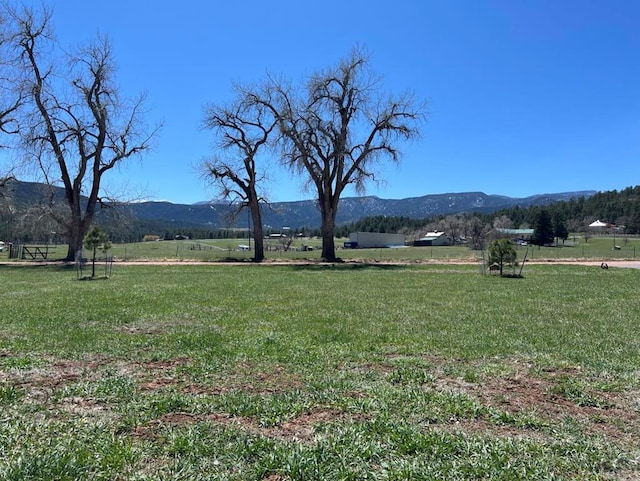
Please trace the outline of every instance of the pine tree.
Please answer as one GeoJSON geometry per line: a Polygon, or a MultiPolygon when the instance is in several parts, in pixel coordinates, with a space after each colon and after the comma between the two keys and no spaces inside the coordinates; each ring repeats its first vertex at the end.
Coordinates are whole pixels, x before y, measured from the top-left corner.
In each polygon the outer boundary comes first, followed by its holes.
{"type": "Polygon", "coordinates": [[[553,243],[554,237],[554,231],[550,213],[545,209],[541,209],[537,215],[534,224],[534,232],[530,241],[535,245],[541,246],[553,243]]]}
{"type": "Polygon", "coordinates": [[[553,232],[557,244],[557,240],[560,239],[564,241],[568,238],[569,234],[564,218],[560,212],[556,211],[553,216],[553,232]]]}

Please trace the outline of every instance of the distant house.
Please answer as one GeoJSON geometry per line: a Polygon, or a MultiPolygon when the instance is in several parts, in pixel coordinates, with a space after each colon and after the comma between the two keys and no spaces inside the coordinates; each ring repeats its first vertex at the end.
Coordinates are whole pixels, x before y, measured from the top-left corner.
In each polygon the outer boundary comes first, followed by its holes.
{"type": "Polygon", "coordinates": [[[500,228],[495,229],[502,235],[508,238],[513,239],[520,243],[521,242],[529,241],[534,233],[534,229],[518,229],[500,228]]]}
{"type": "Polygon", "coordinates": [[[414,242],[414,246],[449,246],[454,244],[450,237],[441,231],[436,231],[432,232],[428,232],[425,236],[415,241],[414,242]]]}
{"type": "Polygon", "coordinates": [[[399,234],[365,232],[354,232],[349,234],[349,241],[344,243],[344,248],[377,248],[400,247],[405,247],[405,235],[399,234]]]}
{"type": "Polygon", "coordinates": [[[610,225],[606,223],[599,220],[597,220],[589,224],[589,228],[596,229],[604,229],[610,226],[610,225]]]}

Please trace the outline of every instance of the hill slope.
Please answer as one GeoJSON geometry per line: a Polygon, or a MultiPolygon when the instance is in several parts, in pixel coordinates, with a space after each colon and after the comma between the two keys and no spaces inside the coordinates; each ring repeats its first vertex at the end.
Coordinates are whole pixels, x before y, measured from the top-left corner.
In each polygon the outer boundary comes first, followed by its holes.
{"type": "MultiPolygon", "coordinates": [[[[564,200],[594,195],[595,191],[572,192],[536,195],[523,198],[518,198],[496,195],[488,195],[481,192],[439,194],[401,199],[382,199],[376,196],[350,197],[341,200],[337,221],[339,225],[355,222],[362,218],[374,216],[402,216],[417,219],[427,218],[439,215],[476,212],[489,213],[500,209],[518,206],[525,208],[534,205],[545,205],[564,200]]],[[[143,202],[126,204],[126,208],[134,218],[144,221],[161,221],[176,226],[200,226],[204,228],[221,228],[230,226],[229,215],[233,209],[226,203],[201,203],[189,205],[166,202],[143,202]]],[[[320,215],[314,200],[282,202],[265,205],[263,211],[264,222],[266,227],[280,228],[284,226],[317,228],[320,224],[320,215]]],[[[45,194],[46,190],[42,184],[14,181],[10,185],[9,194],[16,207],[20,208],[46,201],[45,194]]],[[[240,227],[247,227],[247,215],[240,214],[236,219],[234,225],[240,227]]],[[[57,189],[55,196],[58,202],[62,201],[62,189],[57,189]]]]}
{"type": "MultiPolygon", "coordinates": [[[[374,196],[345,198],[341,200],[337,221],[338,224],[347,224],[366,217],[382,215],[387,216],[402,216],[419,219],[448,214],[478,212],[486,213],[514,206],[527,207],[533,205],[545,205],[555,202],[572,198],[594,195],[593,191],[576,192],[538,195],[524,198],[516,198],[494,195],[489,195],[479,192],[442,194],[402,199],[382,199],[374,196]]],[[[130,210],[140,219],[169,221],[178,223],[182,222],[219,227],[228,225],[227,217],[230,210],[229,205],[219,203],[186,205],[163,202],[146,202],[129,205],[130,210]]],[[[320,223],[320,216],[315,201],[277,202],[264,206],[264,225],[278,228],[284,226],[317,228],[320,223]]],[[[240,215],[235,225],[246,226],[247,215],[240,215]]]]}

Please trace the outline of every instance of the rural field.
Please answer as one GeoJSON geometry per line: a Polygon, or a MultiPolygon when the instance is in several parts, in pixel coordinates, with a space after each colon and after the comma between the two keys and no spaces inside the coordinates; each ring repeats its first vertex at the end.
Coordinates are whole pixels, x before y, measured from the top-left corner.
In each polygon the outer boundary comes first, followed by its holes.
{"type": "MultiPolygon", "coordinates": [[[[168,241],[113,245],[111,254],[117,259],[126,260],[149,260],[156,259],[218,261],[230,259],[235,260],[250,260],[253,254],[251,251],[238,251],[238,245],[247,245],[247,238],[243,239],[168,241]]],[[[640,259],[640,242],[638,238],[630,238],[592,237],[586,242],[578,236],[571,236],[565,245],[557,247],[518,246],[518,256],[521,260],[526,251],[528,260],[589,259],[640,259]],[[612,249],[615,244],[619,249],[612,249]]],[[[483,253],[469,249],[467,246],[441,246],[439,247],[422,247],[395,249],[339,249],[337,255],[345,260],[357,260],[371,262],[414,262],[457,260],[474,261],[483,253]]],[[[315,261],[320,259],[321,242],[319,239],[294,240],[289,251],[280,250],[278,241],[269,241],[265,244],[272,249],[265,251],[266,260],[285,260],[290,261],[311,260],[315,261]],[[302,251],[302,245],[313,248],[313,251],[302,251]]],[[[336,246],[340,246],[349,239],[336,239],[336,246]]],[[[63,248],[60,254],[65,255],[63,248]]]]}
{"type": "MultiPolygon", "coordinates": [[[[191,261],[214,262],[234,261],[249,262],[253,255],[253,251],[238,250],[240,245],[253,245],[253,241],[234,239],[170,240],[156,242],[114,243],[109,253],[117,261],[191,261]]],[[[580,260],[640,260],[640,239],[636,237],[591,237],[587,242],[578,235],[572,235],[565,244],[561,244],[557,247],[517,246],[518,257],[520,261],[527,253],[527,261],[580,260]]],[[[380,249],[338,249],[337,255],[346,261],[418,263],[429,262],[456,261],[474,262],[482,257],[482,252],[472,250],[466,246],[441,246],[437,247],[419,247],[380,249]]],[[[265,248],[266,261],[316,261],[320,260],[321,240],[315,239],[296,239],[287,251],[281,249],[281,244],[277,241],[267,241],[265,248]],[[313,250],[303,250],[303,246],[309,247],[313,250]]],[[[50,259],[62,258],[66,255],[67,245],[38,245],[42,252],[48,249],[50,259]]],[[[0,254],[0,262],[8,260],[8,248],[0,254]]],[[[336,239],[336,246],[342,246],[348,238],[336,239]]]]}
{"type": "Polygon", "coordinates": [[[480,276],[477,265],[355,264],[332,265],[116,265],[109,279],[78,280],[75,268],[50,265],[1,265],[0,332],[0,470],[1,480],[406,480],[410,479],[487,480],[639,479],[640,475],[640,300],[637,295],[640,270],[551,264],[526,266],[521,279],[480,276]]]}

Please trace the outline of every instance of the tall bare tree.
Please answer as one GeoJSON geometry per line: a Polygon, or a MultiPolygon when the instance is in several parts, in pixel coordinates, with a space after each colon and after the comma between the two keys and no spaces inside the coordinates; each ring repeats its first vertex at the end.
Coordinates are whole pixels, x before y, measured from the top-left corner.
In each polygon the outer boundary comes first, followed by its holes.
{"type": "MultiPolygon", "coordinates": [[[[11,44],[11,23],[5,12],[0,10],[0,149],[4,149],[6,146],[4,141],[6,137],[16,135],[19,131],[18,116],[20,107],[24,101],[24,95],[20,88],[20,80],[14,75],[17,58],[11,44]]],[[[9,165],[0,172],[0,198],[7,197],[7,183],[14,178],[9,165]]]]}
{"type": "Polygon", "coordinates": [[[448,215],[437,224],[439,224],[438,228],[447,234],[452,241],[456,244],[460,242],[462,235],[464,220],[461,215],[448,215]]]}
{"type": "Polygon", "coordinates": [[[269,79],[273,100],[270,104],[278,118],[284,161],[291,169],[307,176],[309,186],[315,190],[321,215],[322,258],[328,261],[336,261],[334,239],[335,223],[341,196],[348,186],[354,186],[356,193],[363,194],[368,181],[377,182],[376,167],[381,160],[390,160],[395,163],[399,162],[400,153],[396,142],[415,138],[418,134],[418,126],[424,115],[423,106],[416,104],[410,95],[386,96],[381,89],[380,80],[371,70],[367,56],[360,50],[355,50],[336,66],[312,76],[304,89],[297,91],[281,81],[269,79]]]}
{"type": "Polygon", "coordinates": [[[267,147],[272,133],[277,126],[276,120],[271,111],[262,103],[252,101],[255,94],[237,85],[235,100],[226,106],[212,105],[207,108],[204,123],[205,127],[214,131],[223,155],[218,155],[204,165],[205,175],[211,177],[220,188],[221,195],[238,206],[237,214],[245,207],[249,209],[253,227],[254,249],[253,261],[258,262],[264,261],[264,248],[261,203],[266,200],[260,193],[261,183],[265,177],[264,171],[265,165],[259,168],[259,153],[267,147]]]}
{"type": "Polygon", "coordinates": [[[151,140],[158,128],[146,131],[142,119],[144,108],[144,95],[134,99],[122,99],[115,81],[114,55],[108,38],[100,37],[72,54],[61,53],[53,38],[51,28],[51,12],[44,9],[37,11],[26,7],[7,10],[16,30],[12,40],[21,57],[20,67],[16,74],[22,78],[25,95],[25,111],[21,118],[22,147],[49,185],[61,184],[65,192],[66,215],[60,216],[53,208],[52,213],[60,225],[69,245],[66,260],[73,260],[94,219],[98,206],[103,202],[101,186],[104,175],[125,160],[138,155],[149,149],[151,140]]]}

